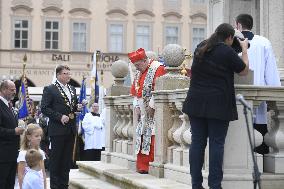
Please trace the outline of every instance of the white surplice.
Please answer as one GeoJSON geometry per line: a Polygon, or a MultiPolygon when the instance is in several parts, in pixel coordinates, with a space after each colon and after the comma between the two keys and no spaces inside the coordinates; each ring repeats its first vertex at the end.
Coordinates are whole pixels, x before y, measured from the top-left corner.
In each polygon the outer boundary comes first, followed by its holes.
{"type": "MultiPolygon", "coordinates": [[[[257,86],[281,86],[280,78],[275,58],[271,44],[269,40],[264,37],[258,35],[254,35],[253,39],[249,41],[250,43],[250,48],[248,49],[249,67],[250,69],[254,71],[254,85],[257,86]]],[[[262,102],[258,107],[254,109],[255,115],[254,123],[259,124],[267,124],[267,106],[266,102],[262,102]]]]}
{"type": "Polygon", "coordinates": [[[84,149],[84,150],[91,149],[102,149],[103,146],[104,148],[104,126],[101,117],[97,116],[93,116],[90,112],[85,115],[85,116],[82,123],[82,127],[84,131],[85,144],[84,149]]]}

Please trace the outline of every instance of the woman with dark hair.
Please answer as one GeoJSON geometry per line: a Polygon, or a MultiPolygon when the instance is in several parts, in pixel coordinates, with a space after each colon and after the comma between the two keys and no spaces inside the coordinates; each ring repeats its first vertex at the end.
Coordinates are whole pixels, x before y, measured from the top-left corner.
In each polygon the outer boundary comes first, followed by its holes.
{"type": "Polygon", "coordinates": [[[210,38],[200,43],[195,51],[193,62],[191,69],[191,81],[187,96],[183,105],[183,112],[188,114],[190,120],[192,137],[192,142],[190,148],[189,158],[190,164],[190,170],[192,181],[192,189],[202,189],[203,176],[201,171],[204,163],[204,153],[207,142],[207,138],[209,138],[209,169],[208,184],[211,189],[222,189],[221,184],[223,177],[223,173],[222,169],[224,150],[224,145],[227,132],[230,121],[238,119],[235,99],[234,84],[234,72],[245,76],[248,72],[248,61],[247,50],[248,42],[246,38],[244,41],[239,41],[242,49],[242,54],[241,59],[231,47],[233,40],[235,31],[230,24],[220,24],[210,38]]]}

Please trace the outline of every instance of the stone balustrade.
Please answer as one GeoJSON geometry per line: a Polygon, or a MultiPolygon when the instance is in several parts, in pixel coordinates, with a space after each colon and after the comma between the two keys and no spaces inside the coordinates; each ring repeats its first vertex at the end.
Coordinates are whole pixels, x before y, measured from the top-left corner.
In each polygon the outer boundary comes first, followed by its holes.
{"type": "MultiPolygon", "coordinates": [[[[184,183],[190,184],[188,153],[191,139],[188,117],[181,112],[182,102],[184,101],[188,89],[178,89],[176,90],[161,90],[153,92],[154,96],[156,109],[156,129],[155,160],[151,165],[150,173],[158,177],[162,177],[174,179],[184,183]]],[[[282,117],[281,112],[283,112],[284,92],[284,87],[257,87],[249,85],[236,85],[236,94],[240,93],[243,94],[248,103],[252,106],[257,106],[262,101],[266,101],[270,104],[274,104],[274,106],[270,105],[271,110],[268,115],[270,122],[268,123],[269,131],[265,138],[265,142],[272,148],[272,152],[266,156],[257,155],[257,162],[261,172],[270,173],[283,173],[283,136],[284,123],[282,117]],[[283,125],[281,128],[281,121],[283,125]]],[[[224,168],[224,186],[231,188],[233,183],[237,180],[243,180],[237,183],[245,188],[252,183],[252,177],[253,167],[245,120],[243,113],[243,106],[237,102],[239,119],[230,123],[228,134],[225,147],[224,168]]],[[[256,139],[256,146],[262,143],[262,135],[255,130],[254,134],[256,139]]],[[[206,152],[204,171],[206,180],[208,172],[208,153],[206,152]]],[[[250,130],[252,130],[252,117],[249,113],[249,118],[250,130]]],[[[264,175],[263,179],[267,179],[264,175]]]]}
{"type": "Polygon", "coordinates": [[[123,160],[125,166],[126,164],[127,166],[129,158],[134,163],[133,154],[133,131],[134,133],[133,126],[133,110],[132,112],[133,107],[132,103],[133,99],[130,95],[122,95],[120,96],[106,96],[104,99],[106,107],[107,120],[106,133],[106,150],[102,156],[103,161],[115,163],[122,165],[121,164],[123,160]],[[117,162],[114,158],[110,158],[111,154],[112,155],[119,157],[117,162]]]}
{"type": "MultiPolygon", "coordinates": [[[[191,140],[190,125],[188,116],[182,113],[182,105],[187,93],[190,79],[179,74],[177,65],[167,68],[168,74],[157,78],[155,90],[153,93],[155,104],[155,153],[154,162],[150,162],[150,168],[149,173],[155,177],[172,179],[186,184],[190,184],[189,161],[189,152],[191,140]]],[[[236,94],[241,93],[251,107],[255,107],[263,101],[267,101],[270,109],[268,113],[268,126],[269,130],[265,137],[265,141],[271,148],[271,153],[264,156],[257,154],[257,162],[260,172],[266,173],[261,176],[263,188],[267,188],[280,189],[284,183],[284,118],[284,87],[261,87],[249,85],[236,85],[236,94]]],[[[116,84],[109,89],[109,94],[104,98],[106,107],[106,151],[102,153],[102,161],[116,164],[135,170],[136,160],[136,156],[134,153],[135,129],[137,124],[132,105],[132,97],[128,95],[129,88],[122,85],[123,79],[118,77],[116,84]]],[[[224,171],[224,175],[223,184],[224,188],[236,189],[239,188],[248,189],[253,187],[253,177],[252,179],[253,165],[252,156],[248,138],[248,134],[242,104],[237,102],[237,107],[239,119],[230,123],[225,145],[224,163],[223,167],[224,171]]],[[[208,149],[206,149],[205,156],[205,162],[203,171],[204,175],[204,181],[206,182],[208,178],[208,149]]],[[[255,146],[261,144],[263,140],[261,134],[256,131],[250,134],[255,137],[255,146]]],[[[249,131],[254,131],[252,124],[252,113],[248,113],[249,131]]]]}
{"type": "Polygon", "coordinates": [[[128,96],[120,96],[116,98],[114,98],[114,103],[115,105],[113,107],[117,121],[113,128],[113,130],[115,137],[113,141],[113,150],[114,152],[132,155],[133,151],[132,152],[133,131],[133,121],[132,114],[133,116],[132,109],[132,100],[133,99],[128,96]]]}

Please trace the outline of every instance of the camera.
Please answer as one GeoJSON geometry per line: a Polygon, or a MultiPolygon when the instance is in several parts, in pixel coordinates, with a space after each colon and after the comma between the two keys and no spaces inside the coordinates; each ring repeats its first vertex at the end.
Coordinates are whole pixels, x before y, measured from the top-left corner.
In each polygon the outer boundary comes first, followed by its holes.
{"type": "MultiPolygon", "coordinates": [[[[238,53],[241,53],[242,52],[242,48],[241,48],[239,40],[243,41],[244,40],[246,39],[236,36],[234,36],[233,43],[231,47],[238,53]]],[[[250,43],[248,43],[248,48],[250,48],[250,43]]]]}

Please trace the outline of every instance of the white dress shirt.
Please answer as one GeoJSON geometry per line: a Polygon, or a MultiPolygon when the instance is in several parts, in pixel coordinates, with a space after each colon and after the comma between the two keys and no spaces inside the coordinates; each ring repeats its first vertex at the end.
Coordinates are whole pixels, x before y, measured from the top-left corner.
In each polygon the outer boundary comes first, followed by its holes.
{"type": "MultiPolygon", "coordinates": [[[[281,86],[280,78],[275,58],[270,41],[264,37],[258,35],[254,35],[253,39],[249,41],[250,43],[250,48],[248,49],[249,67],[250,69],[254,71],[254,85],[257,86],[281,86]]],[[[258,107],[254,109],[255,115],[254,123],[259,124],[267,124],[267,106],[266,102],[262,102],[258,107]]]]}

